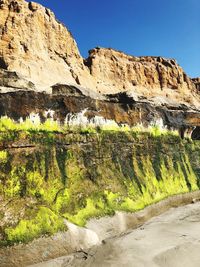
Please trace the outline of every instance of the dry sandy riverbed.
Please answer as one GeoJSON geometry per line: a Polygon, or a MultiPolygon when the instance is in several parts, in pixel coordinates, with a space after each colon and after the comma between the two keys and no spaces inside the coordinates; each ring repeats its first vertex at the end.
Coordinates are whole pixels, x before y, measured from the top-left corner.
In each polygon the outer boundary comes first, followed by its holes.
{"type": "Polygon", "coordinates": [[[94,247],[86,251],[81,251],[68,256],[56,259],[42,264],[36,266],[47,267],[81,267],[85,266],[96,267],[100,266],[105,267],[120,267],[124,266],[129,267],[141,267],[145,266],[152,267],[200,267],[200,202],[197,203],[171,209],[163,214],[153,218],[138,228],[122,235],[111,238],[107,238],[102,245],[94,247]]]}

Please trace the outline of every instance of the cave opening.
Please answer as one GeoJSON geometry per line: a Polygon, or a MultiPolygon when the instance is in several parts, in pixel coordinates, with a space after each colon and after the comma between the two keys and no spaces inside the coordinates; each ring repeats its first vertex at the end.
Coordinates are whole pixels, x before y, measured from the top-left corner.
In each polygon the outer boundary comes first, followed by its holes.
{"type": "Polygon", "coordinates": [[[196,126],[191,135],[192,140],[200,140],[200,126],[196,126]]]}

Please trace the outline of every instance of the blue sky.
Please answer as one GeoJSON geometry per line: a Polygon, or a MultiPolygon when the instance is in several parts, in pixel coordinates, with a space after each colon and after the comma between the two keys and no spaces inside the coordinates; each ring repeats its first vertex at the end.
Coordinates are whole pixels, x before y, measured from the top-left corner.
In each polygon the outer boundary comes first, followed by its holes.
{"type": "Polygon", "coordinates": [[[97,46],[114,48],[135,56],[149,55],[175,58],[184,69],[189,76],[193,77],[200,76],[200,0],[98,0],[64,0],[60,1],[50,0],[35,0],[38,2],[51,9],[59,20],[65,24],[72,33],[77,43],[83,57],[87,57],[89,49],[97,46]]]}

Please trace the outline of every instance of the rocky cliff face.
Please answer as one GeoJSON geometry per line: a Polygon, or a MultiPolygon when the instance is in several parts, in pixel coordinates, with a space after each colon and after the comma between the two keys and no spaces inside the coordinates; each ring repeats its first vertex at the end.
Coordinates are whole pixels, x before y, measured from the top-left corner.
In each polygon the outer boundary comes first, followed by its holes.
{"type": "Polygon", "coordinates": [[[50,86],[58,83],[77,84],[94,91],[104,94],[116,93],[127,90],[134,99],[143,98],[147,98],[152,100],[156,103],[165,102],[165,103],[174,102],[184,103],[190,105],[199,106],[199,100],[194,82],[187,76],[179,65],[172,59],[166,59],[159,57],[136,57],[130,56],[112,49],[97,48],[90,50],[88,58],[84,60],[80,55],[76,44],[70,32],[60,23],[56,19],[54,15],[50,10],[32,2],[29,3],[23,0],[0,0],[0,66],[5,69],[18,72],[36,85],[36,89],[40,89],[51,92],[50,86]]]}
{"type": "Polygon", "coordinates": [[[103,93],[125,91],[129,91],[131,95],[137,99],[137,96],[144,97],[150,99],[154,99],[155,102],[163,101],[166,102],[172,101],[177,102],[183,102],[192,104],[196,103],[195,86],[193,82],[184,72],[174,59],[167,59],[160,57],[136,57],[130,56],[118,51],[111,49],[96,48],[88,52],[89,56],[87,60],[85,60],[85,64],[89,67],[91,75],[95,77],[97,84],[96,88],[103,93]]]}
{"type": "Polygon", "coordinates": [[[162,119],[165,125],[176,128],[200,125],[199,104],[199,80],[189,78],[175,60],[158,57],[133,57],[112,49],[96,48],[89,51],[88,59],[83,59],[71,34],[62,24],[57,21],[53,13],[48,9],[38,4],[21,0],[0,0],[0,116],[7,115],[15,119],[24,118],[31,113],[39,113],[42,119],[48,110],[54,111],[54,118],[63,121],[69,113],[74,114],[84,113],[86,117],[90,119],[96,116],[122,123],[133,125],[140,123],[147,125],[157,120],[162,119]]]}
{"type": "Polygon", "coordinates": [[[45,89],[47,85],[52,85],[57,82],[68,83],[84,83],[84,79],[81,77],[86,77],[90,74],[83,64],[83,60],[79,53],[77,46],[70,32],[60,23],[56,19],[54,15],[50,10],[45,8],[38,4],[31,2],[29,3],[23,0],[19,0],[15,1],[11,0],[0,0],[0,66],[5,69],[17,71],[33,82],[38,85],[39,88],[45,89]]]}
{"type": "Polygon", "coordinates": [[[57,235],[53,237],[44,237],[66,230],[66,219],[79,225],[84,225],[90,217],[109,215],[119,210],[134,211],[168,196],[198,190],[200,185],[199,176],[200,172],[199,167],[200,148],[198,143],[187,139],[183,140],[173,132],[154,127],[149,131],[141,127],[131,129],[124,124],[132,126],[139,124],[147,126],[160,122],[169,128],[179,129],[182,138],[186,129],[193,130],[192,139],[200,139],[199,79],[190,79],[174,60],[157,57],[133,57],[112,49],[96,48],[90,51],[87,60],[81,57],[76,44],[69,31],[57,21],[51,11],[35,3],[22,0],[0,0],[0,118],[0,135],[0,266],[23,266],[63,255],[82,248],[80,241],[77,247],[72,246],[73,241],[68,233],[57,235]],[[41,237],[28,245],[12,245],[22,242],[26,243],[41,237]],[[102,128],[110,122],[115,128],[102,128]],[[61,126],[56,120],[66,124],[61,126]],[[117,128],[116,123],[123,126],[117,128]],[[88,122],[94,124],[92,128],[88,122]]]}
{"type": "Polygon", "coordinates": [[[200,77],[196,78],[193,78],[192,80],[195,85],[197,90],[199,91],[200,89],[200,77]]]}
{"type": "Polygon", "coordinates": [[[95,90],[100,93],[109,95],[118,93],[125,92],[135,101],[150,101],[156,105],[166,105],[175,106],[183,104],[189,107],[195,107],[199,108],[199,86],[200,82],[199,78],[194,79],[190,79],[184,71],[174,59],[168,59],[160,57],[136,57],[127,55],[122,52],[111,49],[101,48],[96,48],[89,51],[89,57],[84,60],[85,65],[89,68],[91,76],[95,79],[95,90]]]}

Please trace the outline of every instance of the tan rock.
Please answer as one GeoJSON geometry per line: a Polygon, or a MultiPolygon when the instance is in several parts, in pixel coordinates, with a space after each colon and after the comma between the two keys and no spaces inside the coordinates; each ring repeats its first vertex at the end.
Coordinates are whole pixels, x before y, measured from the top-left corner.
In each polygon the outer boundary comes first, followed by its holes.
{"type": "Polygon", "coordinates": [[[193,78],[192,80],[195,85],[197,90],[200,91],[200,77],[196,78],[193,78]]]}
{"type": "Polygon", "coordinates": [[[183,103],[188,105],[199,106],[199,97],[197,93],[198,89],[194,82],[187,76],[179,65],[172,59],[167,59],[160,57],[133,57],[112,49],[96,48],[89,51],[89,56],[85,61],[81,56],[74,40],[71,34],[65,27],[65,26],[57,21],[53,13],[48,9],[36,3],[23,0],[0,0],[0,67],[12,71],[16,71],[35,84],[37,89],[44,90],[51,93],[50,87],[55,84],[77,84],[94,92],[105,94],[111,94],[126,91],[135,99],[144,98],[151,100],[157,104],[174,102],[183,103]]]}
{"type": "Polygon", "coordinates": [[[0,60],[0,66],[9,70],[16,70],[36,84],[43,87],[51,85],[58,82],[75,84],[79,83],[79,79],[82,81],[80,77],[89,75],[88,69],[84,66],[82,57],[80,55],[76,44],[70,32],[60,23],[56,20],[54,15],[50,10],[45,8],[38,4],[32,2],[28,3],[23,0],[11,1],[13,0],[3,0],[0,5],[0,60]]]}
{"type": "Polygon", "coordinates": [[[89,56],[86,62],[90,70],[92,76],[94,76],[97,82],[96,89],[103,93],[114,92],[127,91],[136,95],[148,98],[162,97],[165,101],[172,100],[192,104],[190,103],[197,104],[197,100],[196,89],[192,81],[184,72],[174,59],[167,59],[159,57],[133,57],[112,49],[96,48],[89,51],[89,56]]]}
{"type": "Polygon", "coordinates": [[[0,93],[13,92],[11,91],[22,90],[32,90],[34,91],[36,89],[33,83],[27,80],[22,77],[17,73],[16,72],[12,72],[0,69],[0,93]]]}

